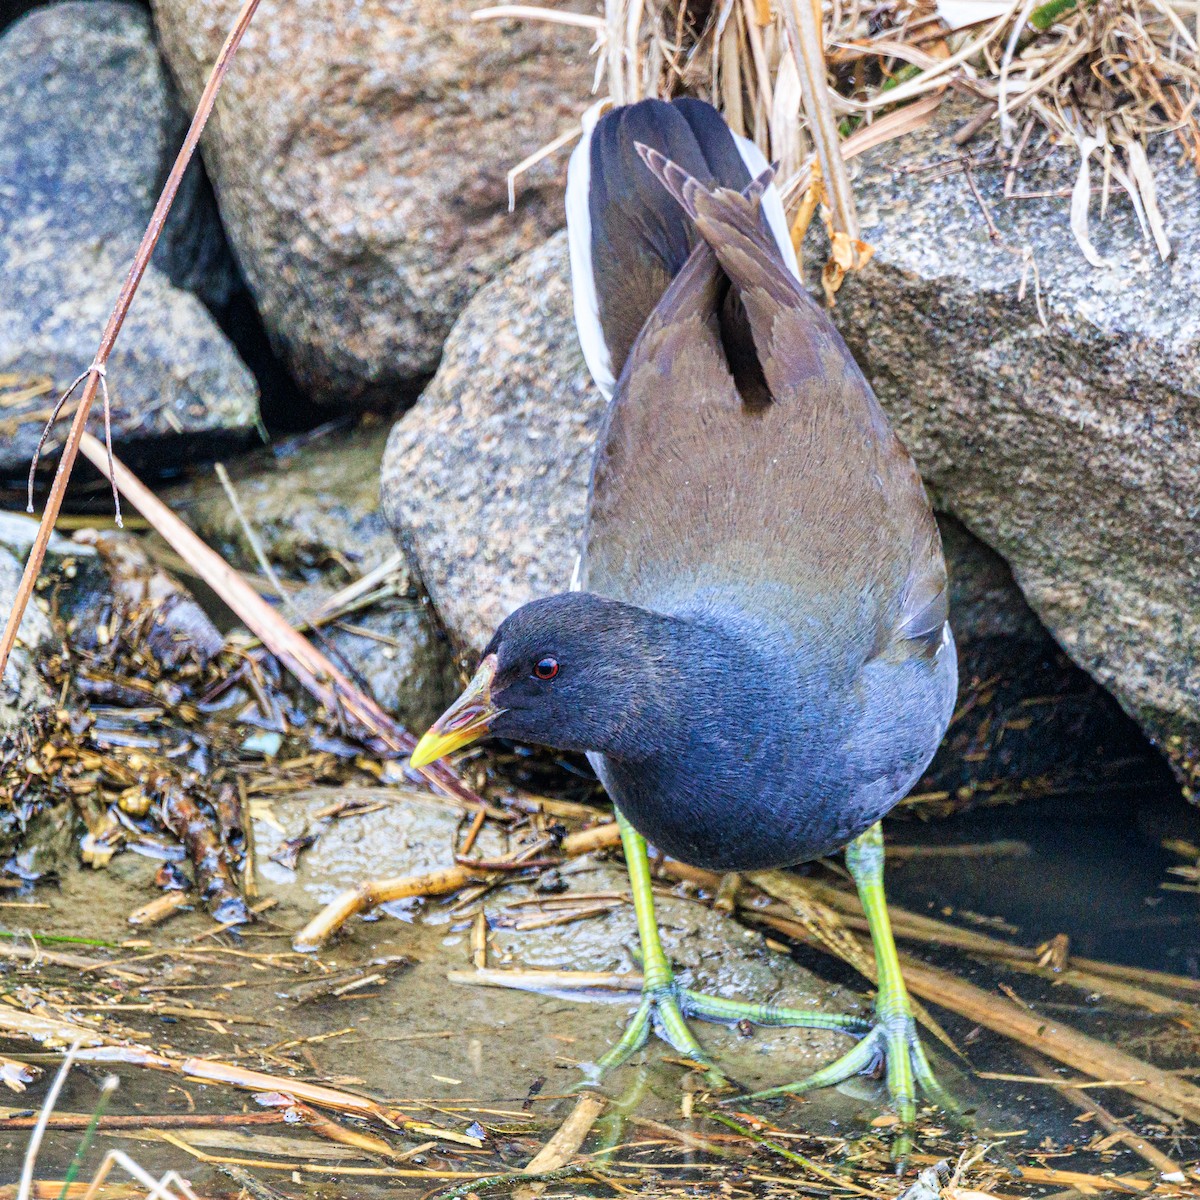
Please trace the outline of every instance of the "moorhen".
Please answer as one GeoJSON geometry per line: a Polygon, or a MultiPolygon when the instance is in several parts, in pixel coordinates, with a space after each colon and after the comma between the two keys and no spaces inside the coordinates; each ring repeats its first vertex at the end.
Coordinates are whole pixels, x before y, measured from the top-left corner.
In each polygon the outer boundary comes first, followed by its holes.
{"type": "Polygon", "coordinates": [[[598,1065],[615,1066],[644,1044],[652,1023],[679,1052],[719,1074],[688,1028],[686,1017],[840,1029],[861,1039],[848,1053],[810,1078],[757,1096],[829,1086],[885,1060],[888,1090],[905,1129],[914,1122],[917,1090],[947,1106],[918,1038],[885,906],[881,820],[918,780],[947,729],[957,689],[956,653],[947,618],[947,581],[939,532],[918,472],[828,315],[803,288],[773,174],[754,145],[734,135],[711,105],[645,100],[603,114],[571,157],[567,201],[576,324],[591,374],[611,399],[594,460],[578,590],[528,603],[502,622],[465,692],[419,741],[411,763],[423,766],[487,734],[587,754],[616,806],[642,945],[645,993],[626,1033],[598,1065]],[[662,949],[654,916],[646,842],[687,863],[725,872],[799,864],[843,848],[870,926],[878,970],[876,1022],[708,997],[678,987],[662,949]]]}

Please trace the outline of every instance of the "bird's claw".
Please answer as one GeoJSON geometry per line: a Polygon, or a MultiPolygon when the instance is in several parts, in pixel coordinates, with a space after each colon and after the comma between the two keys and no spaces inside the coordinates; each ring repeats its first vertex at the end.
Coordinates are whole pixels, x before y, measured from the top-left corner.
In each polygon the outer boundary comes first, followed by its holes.
{"type": "Polygon", "coordinates": [[[892,1157],[898,1161],[905,1160],[911,1151],[919,1095],[959,1121],[964,1120],[958,1104],[936,1078],[918,1034],[915,1022],[909,1011],[893,1011],[882,1013],[866,1035],[847,1053],[801,1081],[760,1091],[737,1098],[742,1101],[766,1099],[807,1092],[839,1084],[859,1074],[872,1074],[883,1062],[888,1091],[899,1122],[892,1146],[892,1157]]]}
{"type": "Polygon", "coordinates": [[[682,1056],[704,1068],[704,1082],[714,1090],[743,1089],[729,1078],[697,1041],[688,1024],[689,1017],[730,1025],[748,1021],[754,1025],[772,1027],[800,1027],[829,1029],[857,1036],[869,1033],[873,1027],[871,1022],[858,1017],[758,1003],[748,1003],[709,995],[682,987],[672,978],[644,988],[641,1001],[619,1041],[596,1063],[587,1065],[588,1079],[582,1086],[594,1086],[604,1072],[622,1064],[646,1045],[651,1030],[682,1056]]]}
{"type": "Polygon", "coordinates": [[[620,1039],[594,1066],[597,1075],[622,1064],[645,1045],[652,1030],[682,1056],[704,1068],[704,1082],[715,1088],[729,1088],[730,1082],[699,1044],[687,1023],[685,1014],[687,993],[672,980],[667,983],[645,988],[639,1005],[620,1039]]]}

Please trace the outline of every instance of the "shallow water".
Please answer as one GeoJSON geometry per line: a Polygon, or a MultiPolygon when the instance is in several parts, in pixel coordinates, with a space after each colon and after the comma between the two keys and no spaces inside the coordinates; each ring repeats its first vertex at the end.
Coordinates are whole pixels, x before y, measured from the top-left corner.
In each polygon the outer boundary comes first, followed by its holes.
{"type": "MultiPolygon", "coordinates": [[[[445,863],[457,818],[445,808],[408,797],[380,813],[335,824],[294,874],[266,863],[261,888],[279,902],[262,923],[237,939],[191,941],[212,922],[201,914],[185,915],[146,935],[151,950],[166,950],[167,981],[185,985],[171,1000],[218,1008],[231,1018],[220,1033],[208,1022],[113,1011],[111,1017],[139,1034],[139,1041],[278,1073],[318,1074],[354,1091],[411,1102],[416,1115],[462,1129],[476,1120],[527,1127],[520,1135],[496,1134],[483,1157],[493,1171],[502,1152],[529,1158],[575,1103],[563,1094],[581,1078],[578,1064],[597,1058],[618,1034],[631,1002],[581,1003],[559,997],[447,984],[446,971],[469,967],[468,934],[447,902],[426,905],[410,919],[354,920],[345,937],[319,956],[320,967],[331,971],[403,954],[414,963],[382,985],[300,1003],[287,994],[317,969],[310,957],[290,954],[289,935],[344,885],[357,881],[370,861],[383,871],[418,870],[445,863]],[[264,1051],[264,1047],[310,1038],[301,1049],[264,1051]],[[486,1107],[516,1111],[513,1119],[489,1117],[486,1107]],[[271,961],[228,953],[281,956],[271,961]]],[[[725,994],[759,985],[796,1004],[822,1005],[838,999],[761,939],[693,902],[664,902],[662,920],[671,953],[707,989],[725,994]]],[[[68,871],[58,892],[41,889],[30,901],[47,907],[3,911],[7,924],[120,943],[129,937],[125,914],[147,897],[154,864],[127,853],[105,872],[68,871]]],[[[526,933],[498,929],[492,949],[493,964],[629,971],[633,926],[628,911],[610,917],[526,933]]],[[[766,1032],[753,1039],[710,1026],[703,1035],[735,1077],[753,1086],[809,1072],[840,1047],[832,1034],[766,1032]]],[[[122,1081],[110,1113],[256,1110],[244,1093],[135,1067],[114,1068],[122,1081]]],[[[632,1068],[613,1077],[614,1098],[639,1081],[638,1115],[652,1120],[678,1118],[683,1069],[662,1063],[656,1046],[640,1079],[632,1068]]],[[[183,1166],[197,1187],[220,1179],[162,1140],[103,1138],[88,1159],[94,1163],[105,1145],[122,1145],[154,1171],[183,1166]]],[[[59,1105],[60,1111],[90,1112],[103,1069],[85,1065],[76,1070],[59,1105]]],[[[853,1120],[872,1102],[831,1093],[806,1108],[820,1121],[853,1120]]],[[[621,875],[612,865],[572,864],[571,885],[582,892],[622,886],[621,875]]],[[[42,1176],[60,1179],[78,1141],[77,1133],[51,1135],[42,1158],[42,1176]]],[[[271,815],[291,833],[329,794],[274,805],[271,815]]],[[[0,1133],[0,1184],[15,1182],[23,1137],[0,1133]]],[[[471,1169],[472,1154],[451,1146],[451,1158],[428,1152],[417,1166],[471,1169]]],[[[108,982],[97,982],[96,1002],[144,1003],[135,984],[118,998],[108,982]]],[[[27,975],[29,984],[48,991],[70,976],[46,968],[27,975]]],[[[259,844],[269,848],[282,834],[259,822],[259,844]]],[[[220,1153],[263,1158],[251,1143],[220,1153]]],[[[251,1132],[286,1138],[287,1128],[272,1126],[251,1132]]],[[[22,972],[9,970],[3,985],[19,988],[22,972]]],[[[27,1052],[28,1044],[0,1043],[0,1051],[27,1052]]],[[[45,1093],[45,1081],[27,1093],[32,1105],[45,1093]]],[[[416,1196],[430,1187],[429,1178],[412,1185],[416,1196]]],[[[842,1007],[858,1004],[847,990],[842,1007]]]]}
{"type": "Polygon", "coordinates": [[[1077,794],[976,811],[932,823],[892,822],[891,841],[927,846],[948,846],[1011,840],[1027,845],[1028,854],[893,861],[887,878],[890,897],[907,908],[936,915],[945,909],[999,917],[1019,930],[1018,940],[1031,946],[1064,932],[1078,955],[1200,978],[1200,893],[1164,889],[1162,884],[1183,884],[1168,871],[1189,861],[1163,848],[1165,837],[1200,844],[1200,810],[1183,800],[1157,770],[1149,770],[1145,788],[1100,798],[1077,794]]]}

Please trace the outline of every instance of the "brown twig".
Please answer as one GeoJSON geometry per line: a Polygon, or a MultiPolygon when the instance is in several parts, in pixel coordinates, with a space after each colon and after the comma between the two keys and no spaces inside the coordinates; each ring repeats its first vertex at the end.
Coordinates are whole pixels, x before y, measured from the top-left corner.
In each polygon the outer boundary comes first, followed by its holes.
{"type": "Polygon", "coordinates": [[[401,1156],[399,1152],[380,1136],[348,1128],[329,1117],[306,1105],[296,1103],[289,1106],[290,1114],[311,1131],[331,1142],[349,1147],[369,1156],[393,1159],[401,1156]]]}
{"type": "MultiPolygon", "coordinates": [[[[143,1113],[128,1115],[115,1115],[105,1114],[97,1119],[94,1113],[65,1113],[60,1111],[52,1113],[46,1124],[47,1130],[66,1131],[85,1130],[95,1121],[97,1130],[137,1130],[155,1128],[240,1128],[253,1125],[278,1125],[287,1123],[287,1114],[282,1111],[225,1113],[143,1113]]],[[[0,1118],[0,1132],[17,1131],[33,1128],[38,1119],[35,1115],[0,1118]]]]}
{"type": "Polygon", "coordinates": [[[524,1169],[524,1173],[533,1176],[556,1170],[566,1165],[579,1150],[591,1129],[605,1108],[605,1098],[594,1093],[585,1093],[579,1097],[575,1107],[560,1127],[524,1169]]]}
{"type": "Polygon", "coordinates": [[[103,332],[95,358],[88,369],[81,399],[75,412],[31,551],[0,641],[0,670],[2,674],[15,643],[20,623],[33,592],[79,449],[97,390],[105,380],[106,364],[147,267],[174,201],[184,173],[194,153],[232,59],[257,8],[260,0],[246,0],[215,62],[182,145],[165,184],[103,332]]]}
{"type": "Polygon", "coordinates": [[[414,897],[444,895],[456,891],[470,883],[489,879],[488,874],[460,865],[424,874],[366,881],[342,893],[329,903],[292,939],[294,950],[305,952],[318,950],[354,915],[371,910],[381,904],[414,897]]]}
{"type": "Polygon", "coordinates": [[[1070,1086],[1068,1082],[1050,1073],[1044,1060],[1039,1056],[1029,1051],[1023,1051],[1022,1056],[1041,1078],[1056,1085],[1060,1094],[1086,1113],[1093,1117],[1105,1132],[1115,1136],[1164,1176],[1173,1181],[1184,1182],[1185,1178],[1181,1166],[1118,1120],[1092,1096],[1087,1095],[1079,1088],[1070,1086]]]}
{"type": "Polygon", "coordinates": [[[643,984],[643,977],[637,972],[620,973],[567,970],[526,970],[511,968],[485,968],[473,970],[454,970],[447,972],[446,978],[449,982],[473,986],[504,988],[537,992],[586,991],[638,992],[643,984]]]}
{"type": "MultiPolygon", "coordinates": [[[[342,893],[322,909],[293,939],[293,949],[306,952],[318,950],[353,916],[394,900],[423,896],[445,895],[459,890],[472,883],[488,883],[499,876],[486,870],[461,864],[423,874],[365,881],[342,893]]],[[[620,836],[615,822],[567,836],[560,846],[563,855],[569,858],[619,844],[620,836]]],[[[507,868],[530,865],[519,853],[500,865],[507,868]]]]}

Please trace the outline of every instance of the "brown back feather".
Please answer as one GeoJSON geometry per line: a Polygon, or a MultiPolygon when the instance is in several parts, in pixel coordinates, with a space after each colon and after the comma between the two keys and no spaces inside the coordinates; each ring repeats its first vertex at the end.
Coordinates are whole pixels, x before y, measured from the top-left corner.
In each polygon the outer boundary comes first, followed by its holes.
{"type": "Polygon", "coordinates": [[[729,595],[747,592],[802,633],[811,634],[813,625],[861,647],[862,657],[932,655],[940,643],[947,608],[946,577],[938,530],[919,475],[830,319],[791,276],[759,224],[756,198],[725,189],[708,190],[658,154],[642,155],[689,215],[703,239],[657,305],[634,345],[614,394],[593,471],[583,584],[590,590],[660,611],[680,611],[708,588],[729,595]],[[737,389],[721,340],[719,313],[726,277],[745,312],[771,402],[747,404],[737,389]]]}

